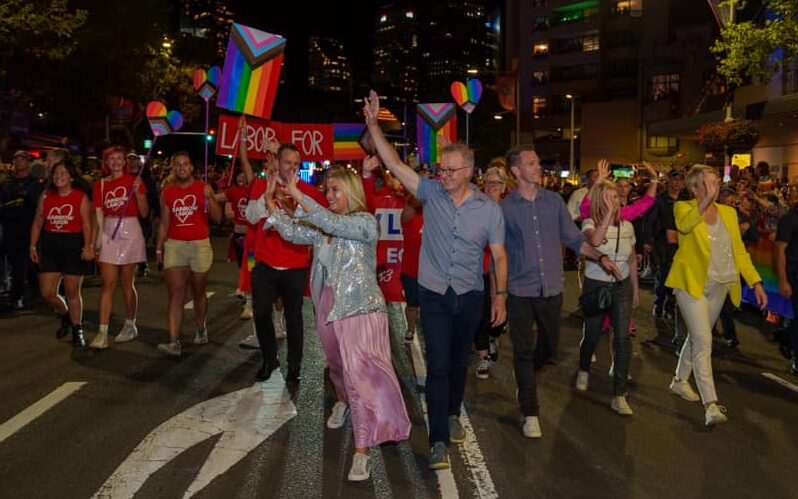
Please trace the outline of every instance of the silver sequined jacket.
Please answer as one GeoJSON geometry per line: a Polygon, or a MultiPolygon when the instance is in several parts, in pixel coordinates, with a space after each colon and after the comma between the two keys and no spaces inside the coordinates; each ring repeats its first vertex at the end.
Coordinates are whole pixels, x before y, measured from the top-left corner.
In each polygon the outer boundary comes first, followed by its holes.
{"type": "Polygon", "coordinates": [[[306,214],[299,206],[295,213],[296,219],[292,219],[282,210],[276,211],[266,220],[287,241],[302,245],[314,245],[314,254],[311,275],[311,286],[314,302],[317,303],[324,286],[330,286],[334,294],[335,304],[326,319],[327,323],[358,315],[386,311],[385,301],[376,277],[376,251],[379,233],[378,224],[373,215],[363,212],[350,215],[337,215],[324,208],[308,196],[304,196],[304,202],[312,211],[306,214]]]}

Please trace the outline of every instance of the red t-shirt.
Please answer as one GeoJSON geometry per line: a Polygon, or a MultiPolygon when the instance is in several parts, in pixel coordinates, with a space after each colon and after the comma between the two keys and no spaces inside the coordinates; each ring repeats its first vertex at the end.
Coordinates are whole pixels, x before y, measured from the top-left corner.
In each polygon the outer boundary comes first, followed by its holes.
{"type": "Polygon", "coordinates": [[[418,210],[410,221],[402,226],[403,238],[402,273],[412,277],[417,278],[418,276],[419,258],[422,241],[423,227],[423,216],[418,210]]]}
{"type": "MultiPolygon", "coordinates": [[[[122,215],[122,211],[128,202],[128,197],[132,192],[132,187],[136,177],[128,174],[124,174],[116,180],[101,179],[99,186],[95,186],[94,205],[95,208],[102,208],[104,217],[138,217],[137,197],[133,195],[126,212],[122,215]]],[[[146,188],[143,182],[140,182],[139,193],[146,193],[146,188]]]]}
{"type": "MultiPolygon", "coordinates": [[[[264,221],[257,224],[255,251],[256,261],[261,262],[274,268],[293,269],[307,268],[310,264],[310,254],[309,247],[297,245],[284,241],[274,228],[263,229],[264,221]]],[[[297,184],[300,191],[325,207],[327,206],[326,200],[320,191],[300,179],[297,184]]],[[[267,186],[267,180],[258,178],[252,183],[249,200],[258,200],[265,193],[267,186]]]]}
{"type": "Polygon", "coordinates": [[[225,192],[225,196],[230,203],[231,203],[234,216],[234,225],[248,225],[248,222],[246,218],[246,210],[249,198],[249,194],[250,188],[247,186],[235,186],[228,188],[225,192]]]}
{"type": "Polygon", "coordinates": [[[83,222],[80,211],[81,204],[86,195],[84,191],[77,189],[73,189],[70,193],[65,196],[61,196],[57,192],[45,191],[43,198],[42,211],[41,215],[44,222],[44,230],[53,233],[82,233],[83,228],[82,225],[83,222]]]}
{"type": "Polygon", "coordinates": [[[210,235],[207,202],[204,192],[204,182],[195,179],[188,187],[182,187],[176,183],[167,187],[163,191],[163,198],[169,213],[169,224],[167,238],[180,241],[191,241],[207,239],[210,235]]]}

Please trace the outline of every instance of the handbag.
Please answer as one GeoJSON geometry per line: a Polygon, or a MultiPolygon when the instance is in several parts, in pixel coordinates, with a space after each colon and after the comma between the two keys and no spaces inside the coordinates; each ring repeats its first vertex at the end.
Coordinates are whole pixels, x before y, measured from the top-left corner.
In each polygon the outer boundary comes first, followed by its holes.
{"type": "MultiPolygon", "coordinates": [[[[579,303],[585,317],[592,317],[607,312],[612,306],[612,293],[613,281],[596,287],[588,291],[583,291],[579,299],[579,303]]],[[[615,254],[613,256],[613,263],[615,263],[615,258],[618,252],[621,226],[619,225],[617,231],[615,254]]]]}

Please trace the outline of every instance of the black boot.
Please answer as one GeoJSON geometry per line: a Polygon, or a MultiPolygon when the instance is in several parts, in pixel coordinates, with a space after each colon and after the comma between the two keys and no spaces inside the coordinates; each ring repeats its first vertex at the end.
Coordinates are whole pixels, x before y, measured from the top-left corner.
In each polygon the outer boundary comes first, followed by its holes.
{"type": "Polygon", "coordinates": [[[76,325],[72,325],[72,343],[74,347],[85,347],[86,345],[83,330],[82,324],[78,324],[76,325]]]}
{"type": "Polygon", "coordinates": [[[275,360],[273,364],[269,363],[264,363],[260,369],[257,372],[255,377],[257,381],[266,381],[270,378],[273,371],[279,367],[279,361],[275,360]]]}
{"type": "Polygon", "coordinates": [[[69,331],[71,323],[68,312],[61,316],[61,323],[59,328],[56,332],[56,338],[61,339],[66,336],[69,331]]]}

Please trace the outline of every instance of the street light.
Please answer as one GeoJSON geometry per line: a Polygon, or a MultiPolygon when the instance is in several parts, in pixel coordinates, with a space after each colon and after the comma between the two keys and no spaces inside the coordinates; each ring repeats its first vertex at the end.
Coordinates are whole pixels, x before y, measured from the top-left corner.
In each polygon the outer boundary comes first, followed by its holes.
{"type": "Polygon", "coordinates": [[[570,100],[570,146],[569,165],[569,169],[571,172],[575,172],[575,104],[576,96],[570,94],[566,94],[566,99],[570,100]]]}

